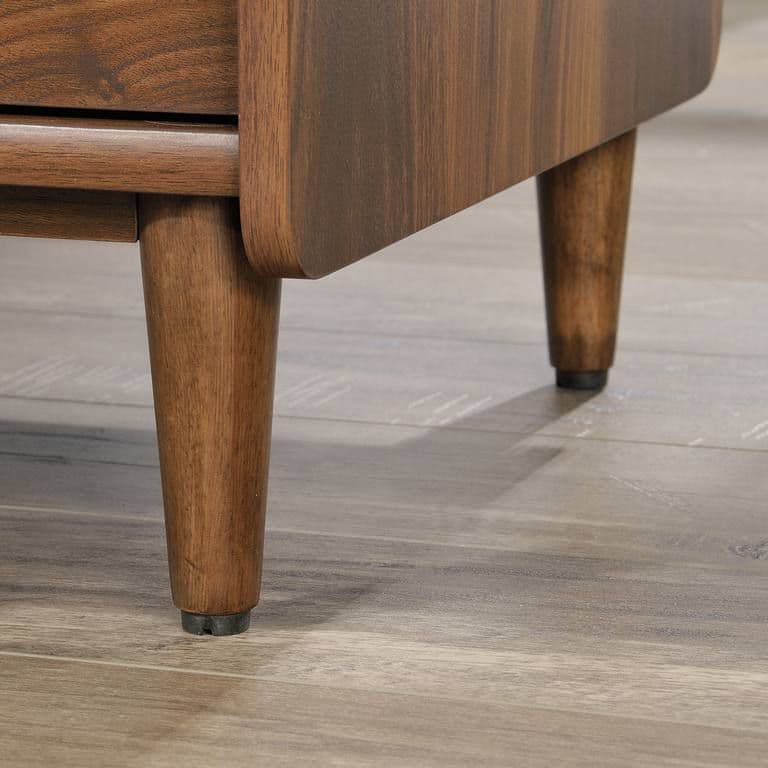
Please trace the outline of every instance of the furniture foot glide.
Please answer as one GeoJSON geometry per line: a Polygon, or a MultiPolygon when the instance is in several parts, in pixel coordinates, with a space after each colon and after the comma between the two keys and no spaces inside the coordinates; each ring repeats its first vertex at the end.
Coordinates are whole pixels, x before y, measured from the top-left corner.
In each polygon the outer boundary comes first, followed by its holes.
{"type": "Polygon", "coordinates": [[[191,613],[181,610],[181,622],[183,630],[188,633],[195,635],[230,636],[246,632],[250,626],[251,612],[247,611],[240,613],[220,616],[191,613]]]}
{"type": "Polygon", "coordinates": [[[577,371],[579,372],[557,370],[556,375],[556,383],[559,388],[575,390],[601,390],[606,386],[608,379],[608,370],[590,371],[577,371]]]}

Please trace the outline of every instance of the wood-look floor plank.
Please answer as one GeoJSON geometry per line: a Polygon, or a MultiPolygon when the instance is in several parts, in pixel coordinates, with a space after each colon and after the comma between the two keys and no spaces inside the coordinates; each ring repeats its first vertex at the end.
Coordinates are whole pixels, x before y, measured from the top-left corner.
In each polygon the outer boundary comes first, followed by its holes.
{"type": "MultiPolygon", "coordinates": [[[[762,384],[768,372],[768,356],[737,357],[621,351],[607,390],[594,397],[556,391],[545,351],[541,345],[352,334],[288,328],[281,333],[276,413],[288,417],[353,420],[388,424],[542,434],[756,450],[768,450],[768,392],[762,384]]],[[[143,321],[63,315],[21,313],[12,325],[0,326],[0,348],[7,350],[0,362],[0,417],[12,433],[14,421],[36,421],[38,399],[151,406],[151,389],[143,321]],[[20,332],[26,340],[24,346],[14,343],[20,332]]],[[[743,335],[744,343],[760,348],[761,334],[757,328],[743,335]]],[[[761,315],[755,313],[752,321],[759,324],[761,315]]]]}
{"type": "MultiPolygon", "coordinates": [[[[279,529],[316,531],[323,534],[384,537],[456,545],[601,556],[653,562],[673,558],[694,562],[736,564],[754,548],[757,553],[765,536],[763,501],[767,492],[764,453],[686,448],[487,433],[279,419],[275,425],[270,526],[279,529]]],[[[150,424],[144,429],[82,429],[75,440],[65,428],[44,434],[30,430],[27,444],[4,453],[0,468],[4,506],[55,508],[108,516],[152,515],[160,523],[159,471],[150,424]]]]}
{"type": "Polygon", "coordinates": [[[20,703],[4,712],[6,728],[0,735],[4,755],[11,763],[36,768],[53,764],[66,768],[90,765],[171,767],[186,764],[251,766],[262,761],[279,767],[301,764],[367,766],[507,766],[511,763],[530,766],[625,766],[628,753],[635,766],[731,766],[735,758],[745,768],[762,765],[766,746],[765,735],[740,729],[712,728],[669,722],[502,705],[400,695],[393,692],[339,691],[317,686],[198,676],[181,673],[80,664],[68,665],[51,659],[1,658],[8,692],[20,703]],[[89,696],[76,695],[80,687],[89,691],[89,696]]]}
{"type": "Polygon", "coordinates": [[[766,638],[765,603],[768,581],[761,563],[724,554],[720,565],[700,554],[697,563],[673,556],[653,562],[633,561],[622,551],[620,526],[616,526],[614,555],[579,552],[583,539],[572,533],[569,555],[563,551],[529,552],[302,533],[276,533],[269,538],[266,593],[252,633],[231,643],[207,643],[181,635],[166,600],[160,528],[142,519],[100,519],[6,510],[0,516],[3,538],[10,545],[13,592],[3,594],[1,653],[23,653],[236,675],[272,682],[299,682],[328,687],[560,709],[764,731],[768,718],[763,696],[768,677],[760,669],[766,638]]]}
{"type": "MultiPolygon", "coordinates": [[[[542,280],[537,263],[529,270],[488,265],[476,237],[473,245],[426,245],[428,251],[446,253],[457,248],[468,265],[422,261],[415,246],[407,263],[390,258],[389,251],[320,282],[287,282],[282,325],[287,328],[319,327],[336,333],[351,329],[376,335],[493,341],[505,344],[541,344],[545,337],[542,280]],[[459,289],[471,277],[471,289],[459,289]],[[477,257],[474,266],[468,250],[477,257]],[[306,307],[313,307],[309,320],[306,307]]],[[[630,270],[625,283],[619,350],[734,355],[756,353],[751,337],[760,318],[764,282],[733,278],[696,278],[633,274],[630,270]]],[[[22,323],[25,316],[18,311],[87,317],[127,317],[143,323],[143,309],[137,258],[121,249],[122,258],[71,258],[69,253],[47,267],[52,258],[29,258],[27,248],[16,254],[16,244],[4,242],[3,273],[7,277],[0,286],[0,307],[5,318],[10,311],[22,323]],[[76,268],[89,276],[79,286],[65,288],[68,274],[76,268]]],[[[743,259],[765,265],[763,250],[764,233],[738,222],[743,239],[755,241],[755,258],[728,244],[703,250],[724,267],[743,259]],[[734,250],[734,258],[724,258],[734,250]]],[[[701,233],[698,238],[680,245],[686,261],[700,264],[701,233]]],[[[668,255],[675,247],[667,242],[658,242],[656,253],[668,255]]],[[[683,260],[675,268],[679,273],[687,269],[683,260]]],[[[510,262],[514,263],[513,245],[510,241],[510,262]]]]}

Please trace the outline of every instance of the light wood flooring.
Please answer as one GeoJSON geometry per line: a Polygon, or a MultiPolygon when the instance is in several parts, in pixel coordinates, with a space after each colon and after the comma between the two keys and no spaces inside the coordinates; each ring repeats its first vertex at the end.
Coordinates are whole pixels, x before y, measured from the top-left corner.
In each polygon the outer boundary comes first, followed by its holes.
{"type": "Polygon", "coordinates": [[[608,389],[596,397],[556,392],[547,359],[533,187],[529,182],[319,283],[285,285],[263,602],[248,634],[230,639],[185,637],[170,602],[137,248],[7,239],[0,241],[0,765],[18,768],[140,766],[765,766],[768,762],[768,73],[768,3],[729,0],[719,72],[705,96],[641,129],[618,359],[608,389]]]}

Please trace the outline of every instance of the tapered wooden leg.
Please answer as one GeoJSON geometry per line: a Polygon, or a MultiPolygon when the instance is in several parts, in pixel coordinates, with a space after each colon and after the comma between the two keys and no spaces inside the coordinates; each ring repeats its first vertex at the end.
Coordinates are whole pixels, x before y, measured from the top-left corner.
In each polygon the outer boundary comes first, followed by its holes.
{"type": "Polygon", "coordinates": [[[247,629],[251,609],[259,601],[280,291],[279,280],[255,277],[248,265],[241,240],[237,200],[144,195],[140,200],[140,226],[142,266],[160,458],[172,592],[175,604],[181,609],[183,628],[194,633],[231,634],[247,629]]]}
{"type": "Polygon", "coordinates": [[[605,385],[608,371],[614,359],[633,166],[636,132],[632,131],[554,168],[538,177],[538,190],[546,301],[551,364],[557,369],[557,384],[562,387],[580,389],[598,389],[605,385]]]}

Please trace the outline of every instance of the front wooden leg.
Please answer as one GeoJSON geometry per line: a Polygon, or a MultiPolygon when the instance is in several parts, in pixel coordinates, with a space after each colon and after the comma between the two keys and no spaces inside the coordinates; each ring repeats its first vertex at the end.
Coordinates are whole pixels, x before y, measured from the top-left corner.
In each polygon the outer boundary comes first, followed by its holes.
{"type": "Polygon", "coordinates": [[[631,131],[563,164],[537,177],[547,314],[551,363],[557,369],[557,386],[576,389],[598,389],[604,386],[614,358],[631,187],[636,131],[631,131]]]}
{"type": "Polygon", "coordinates": [[[191,633],[223,635],[245,631],[260,593],[280,290],[280,280],[257,277],[250,269],[243,248],[236,199],[159,196],[143,196],[140,200],[141,255],[173,599],[182,612],[182,627],[191,633]]]}

